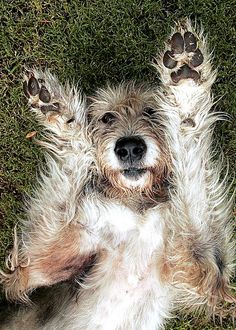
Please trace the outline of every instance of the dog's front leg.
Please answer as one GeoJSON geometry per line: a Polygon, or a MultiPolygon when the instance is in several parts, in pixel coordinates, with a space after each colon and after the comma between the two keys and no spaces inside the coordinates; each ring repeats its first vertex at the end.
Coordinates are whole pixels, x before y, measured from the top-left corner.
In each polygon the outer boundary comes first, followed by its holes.
{"type": "Polygon", "coordinates": [[[213,126],[217,120],[223,119],[221,113],[211,111],[213,101],[210,89],[215,79],[215,72],[211,70],[211,57],[208,51],[205,39],[201,31],[197,33],[193,30],[189,21],[178,24],[167,44],[164,52],[160,57],[157,65],[163,85],[163,89],[159,96],[160,105],[163,111],[165,130],[172,160],[171,197],[170,237],[169,235],[167,258],[172,268],[172,280],[180,286],[184,297],[179,294],[180,300],[188,307],[201,306],[204,302],[214,307],[218,301],[226,300],[231,301],[235,299],[229,294],[229,278],[232,271],[233,257],[232,246],[230,242],[232,231],[229,221],[231,214],[231,202],[228,198],[226,180],[220,181],[221,169],[221,163],[213,161],[214,153],[214,146],[212,140],[213,126]]]}
{"type": "Polygon", "coordinates": [[[4,290],[8,299],[13,300],[27,300],[27,293],[40,286],[47,286],[68,279],[73,276],[78,274],[86,264],[90,262],[90,258],[96,253],[97,245],[97,237],[91,235],[90,229],[87,225],[87,219],[88,213],[83,208],[83,198],[81,197],[82,191],[78,190],[80,177],[75,175],[80,173],[71,167],[71,173],[68,169],[68,164],[57,163],[55,160],[51,159],[48,174],[43,176],[38,189],[28,203],[28,209],[26,215],[27,219],[23,222],[20,236],[15,235],[15,241],[13,249],[6,261],[6,271],[0,273],[0,281],[2,282],[4,290]]]}
{"type": "Polygon", "coordinates": [[[48,73],[33,70],[26,73],[24,88],[30,104],[40,123],[44,125],[46,132],[46,139],[38,142],[47,149],[46,160],[47,169],[41,175],[40,184],[34,195],[29,201],[26,216],[27,220],[22,224],[22,232],[18,238],[16,233],[14,247],[6,262],[6,271],[0,273],[0,278],[8,299],[27,299],[27,293],[39,286],[50,285],[67,279],[79,272],[90,259],[96,248],[96,239],[90,236],[85,224],[80,222],[87,217],[82,206],[82,200],[83,190],[89,179],[90,168],[93,160],[90,150],[90,146],[85,127],[85,106],[75,88],[64,88],[60,86],[56,78],[48,73]]]}

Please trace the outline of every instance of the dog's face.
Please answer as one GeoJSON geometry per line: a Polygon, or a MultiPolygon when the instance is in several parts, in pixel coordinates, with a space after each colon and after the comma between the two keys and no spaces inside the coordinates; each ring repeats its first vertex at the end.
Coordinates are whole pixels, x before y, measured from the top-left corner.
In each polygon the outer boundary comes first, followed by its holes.
{"type": "Polygon", "coordinates": [[[89,118],[90,122],[89,129],[91,133],[93,142],[96,149],[97,165],[101,175],[114,187],[120,189],[152,190],[153,185],[158,185],[164,178],[167,174],[169,166],[169,159],[165,141],[165,137],[163,127],[161,121],[160,111],[158,110],[153,91],[129,84],[130,85],[121,85],[115,89],[110,88],[100,91],[94,99],[89,111],[89,118]]]}

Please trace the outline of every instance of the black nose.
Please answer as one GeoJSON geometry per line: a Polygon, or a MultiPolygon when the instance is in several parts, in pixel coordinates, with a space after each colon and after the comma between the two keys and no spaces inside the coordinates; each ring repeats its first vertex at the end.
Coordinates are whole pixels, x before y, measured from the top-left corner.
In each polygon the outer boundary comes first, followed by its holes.
{"type": "Polygon", "coordinates": [[[116,156],[117,155],[118,159],[124,162],[124,161],[128,161],[131,163],[141,160],[145,154],[147,149],[147,147],[143,139],[142,138],[133,136],[134,137],[127,137],[121,138],[116,142],[115,151],[116,156]]]}

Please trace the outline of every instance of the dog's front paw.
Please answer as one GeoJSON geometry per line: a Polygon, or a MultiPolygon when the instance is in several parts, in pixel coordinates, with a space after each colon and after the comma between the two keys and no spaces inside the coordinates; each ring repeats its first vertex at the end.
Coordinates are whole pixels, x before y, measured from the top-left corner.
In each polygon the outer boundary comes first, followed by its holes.
{"type": "Polygon", "coordinates": [[[60,103],[54,101],[52,96],[45,84],[47,84],[44,79],[38,79],[34,76],[33,72],[28,72],[25,76],[25,80],[23,85],[23,89],[26,96],[32,108],[38,109],[44,114],[45,114],[50,111],[60,113],[60,103]]]}
{"type": "Polygon", "coordinates": [[[171,70],[170,76],[173,83],[178,84],[181,80],[186,79],[193,79],[196,83],[201,79],[200,70],[202,63],[203,65],[204,58],[203,54],[199,47],[199,41],[196,35],[189,31],[187,31],[182,33],[178,32],[174,33],[171,38],[169,44],[170,50],[165,51],[163,58],[163,63],[165,67],[171,70]]]}
{"type": "Polygon", "coordinates": [[[28,99],[29,104],[31,108],[37,115],[41,121],[50,125],[57,124],[68,124],[72,123],[75,119],[71,110],[70,102],[72,98],[71,91],[66,91],[59,83],[56,77],[52,75],[48,72],[42,72],[34,70],[30,71],[25,71],[23,89],[25,94],[28,99]]]}
{"type": "Polygon", "coordinates": [[[208,49],[206,39],[203,35],[203,31],[199,29],[197,30],[193,29],[190,20],[185,20],[177,23],[166,43],[164,50],[157,61],[157,65],[155,65],[160,73],[162,81],[165,85],[176,86],[180,85],[184,82],[187,82],[190,86],[195,85],[200,85],[205,83],[210,86],[214,82],[215,76],[215,71],[212,71],[211,66],[211,54],[208,49]]]}

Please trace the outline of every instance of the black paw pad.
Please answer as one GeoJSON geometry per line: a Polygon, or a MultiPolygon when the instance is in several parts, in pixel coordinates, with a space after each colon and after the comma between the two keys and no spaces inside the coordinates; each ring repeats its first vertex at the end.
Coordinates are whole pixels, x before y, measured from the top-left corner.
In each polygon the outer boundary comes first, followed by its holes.
{"type": "Polygon", "coordinates": [[[176,54],[182,54],[184,50],[184,40],[180,33],[178,32],[176,33],[172,36],[170,43],[171,47],[171,50],[176,54]]]}
{"type": "Polygon", "coordinates": [[[166,68],[173,69],[177,64],[177,60],[176,62],[173,58],[174,54],[173,51],[168,51],[170,50],[166,51],[163,57],[163,63],[166,68]]]}
{"type": "Polygon", "coordinates": [[[176,72],[172,72],[171,74],[171,78],[174,83],[178,83],[180,80],[185,79],[191,78],[192,79],[195,81],[197,81],[201,78],[200,77],[199,73],[194,70],[192,70],[189,66],[185,64],[176,72]]]}
{"type": "Polygon", "coordinates": [[[204,58],[202,53],[199,48],[195,50],[193,55],[190,61],[190,64],[194,67],[196,67],[203,63],[204,58]]]}
{"type": "Polygon", "coordinates": [[[41,101],[45,103],[49,103],[51,98],[50,94],[46,87],[44,86],[42,86],[39,93],[39,98],[41,101]]]}
{"type": "Polygon", "coordinates": [[[196,50],[197,46],[197,40],[193,33],[189,32],[185,32],[184,37],[185,51],[188,52],[192,52],[196,50]]]}
{"type": "Polygon", "coordinates": [[[32,76],[29,80],[28,83],[28,91],[30,95],[35,96],[38,94],[39,90],[39,85],[37,79],[32,76]]]}
{"type": "Polygon", "coordinates": [[[43,114],[45,114],[50,111],[59,112],[60,110],[60,104],[57,102],[49,105],[44,105],[40,107],[41,110],[43,114]]]}

